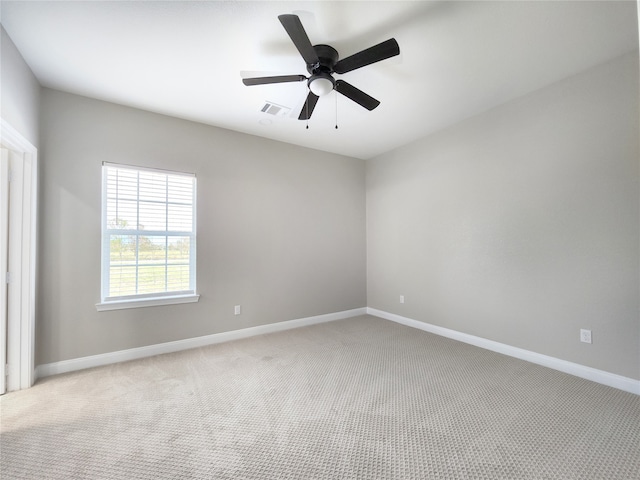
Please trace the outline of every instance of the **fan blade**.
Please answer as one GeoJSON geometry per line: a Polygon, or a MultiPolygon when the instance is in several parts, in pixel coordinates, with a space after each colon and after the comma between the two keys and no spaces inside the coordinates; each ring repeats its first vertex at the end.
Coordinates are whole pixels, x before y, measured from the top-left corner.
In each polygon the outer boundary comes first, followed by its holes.
{"type": "Polygon", "coordinates": [[[283,15],[279,15],[278,18],[306,63],[308,65],[315,65],[319,63],[319,59],[306,33],[298,16],[291,14],[285,14],[283,15]]]}
{"type": "Polygon", "coordinates": [[[367,109],[371,111],[377,107],[380,103],[379,101],[346,82],[342,80],[337,80],[335,83],[335,90],[345,96],[367,109]]]}
{"type": "Polygon", "coordinates": [[[357,69],[367,65],[372,64],[400,54],[398,42],[393,38],[390,39],[360,52],[345,58],[337,62],[334,67],[334,73],[342,74],[357,69]]]}
{"type": "Polygon", "coordinates": [[[311,116],[319,98],[319,97],[310,91],[308,95],[304,105],[298,118],[300,120],[308,120],[311,116]]]}
{"type": "Polygon", "coordinates": [[[303,75],[288,75],[284,76],[275,76],[261,77],[247,78],[242,80],[243,84],[249,86],[267,84],[279,83],[292,82],[297,82],[302,81],[308,79],[303,75]]]}

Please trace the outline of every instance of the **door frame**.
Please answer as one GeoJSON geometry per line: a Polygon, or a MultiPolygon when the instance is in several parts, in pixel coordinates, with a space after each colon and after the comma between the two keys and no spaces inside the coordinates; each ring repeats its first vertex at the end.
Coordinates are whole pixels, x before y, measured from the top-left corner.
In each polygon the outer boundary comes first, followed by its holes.
{"type": "Polygon", "coordinates": [[[8,296],[8,286],[3,274],[9,270],[8,264],[9,218],[9,166],[10,162],[9,155],[9,150],[1,148],[0,171],[0,395],[6,393],[7,369],[6,371],[7,357],[7,342],[8,296]]]}
{"type": "Polygon", "coordinates": [[[9,218],[9,229],[12,239],[18,238],[19,248],[18,258],[12,262],[9,258],[11,276],[10,287],[16,287],[16,291],[13,295],[9,294],[9,298],[18,299],[19,305],[13,311],[18,313],[9,316],[7,328],[7,362],[9,367],[6,386],[8,392],[31,387],[35,380],[34,360],[35,356],[35,322],[37,227],[37,195],[38,175],[37,148],[2,118],[0,118],[0,145],[21,155],[21,164],[12,175],[11,184],[20,194],[11,198],[9,218]]]}

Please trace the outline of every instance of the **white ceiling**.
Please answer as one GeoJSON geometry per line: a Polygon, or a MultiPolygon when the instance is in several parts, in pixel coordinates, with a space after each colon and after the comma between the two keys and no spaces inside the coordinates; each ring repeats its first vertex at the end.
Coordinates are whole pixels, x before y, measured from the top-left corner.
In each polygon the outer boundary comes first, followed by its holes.
{"type": "Polygon", "coordinates": [[[359,158],[371,158],[522,95],[638,48],[638,17],[636,1],[467,2],[395,1],[312,1],[308,2],[244,1],[135,1],[113,2],[77,1],[0,1],[0,21],[43,86],[295,144],[359,158]],[[338,76],[381,101],[381,106],[370,112],[335,92],[320,99],[306,130],[304,121],[296,120],[306,96],[306,82],[246,87],[241,82],[241,71],[265,74],[307,74],[304,63],[276,16],[285,13],[298,13],[312,43],[332,44],[343,58],[394,36],[402,50],[399,56],[338,76]],[[266,100],[292,108],[290,116],[276,117],[259,111],[266,100]],[[335,130],[336,104],[339,129],[335,130]]]}

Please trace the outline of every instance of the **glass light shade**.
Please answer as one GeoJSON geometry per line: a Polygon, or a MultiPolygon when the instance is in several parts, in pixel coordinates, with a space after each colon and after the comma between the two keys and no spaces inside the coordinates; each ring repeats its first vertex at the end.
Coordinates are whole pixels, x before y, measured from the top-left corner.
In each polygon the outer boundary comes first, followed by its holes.
{"type": "Polygon", "coordinates": [[[312,93],[318,96],[322,96],[327,94],[333,90],[334,86],[330,79],[326,78],[315,78],[310,82],[309,87],[312,93]]]}

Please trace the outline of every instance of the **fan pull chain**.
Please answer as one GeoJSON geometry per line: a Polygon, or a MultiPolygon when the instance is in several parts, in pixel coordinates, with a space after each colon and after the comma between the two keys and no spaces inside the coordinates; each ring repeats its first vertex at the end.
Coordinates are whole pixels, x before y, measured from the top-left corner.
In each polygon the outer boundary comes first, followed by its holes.
{"type": "Polygon", "coordinates": [[[305,99],[306,117],[306,128],[308,131],[309,127],[309,113],[308,96],[306,100],[305,99]]]}

